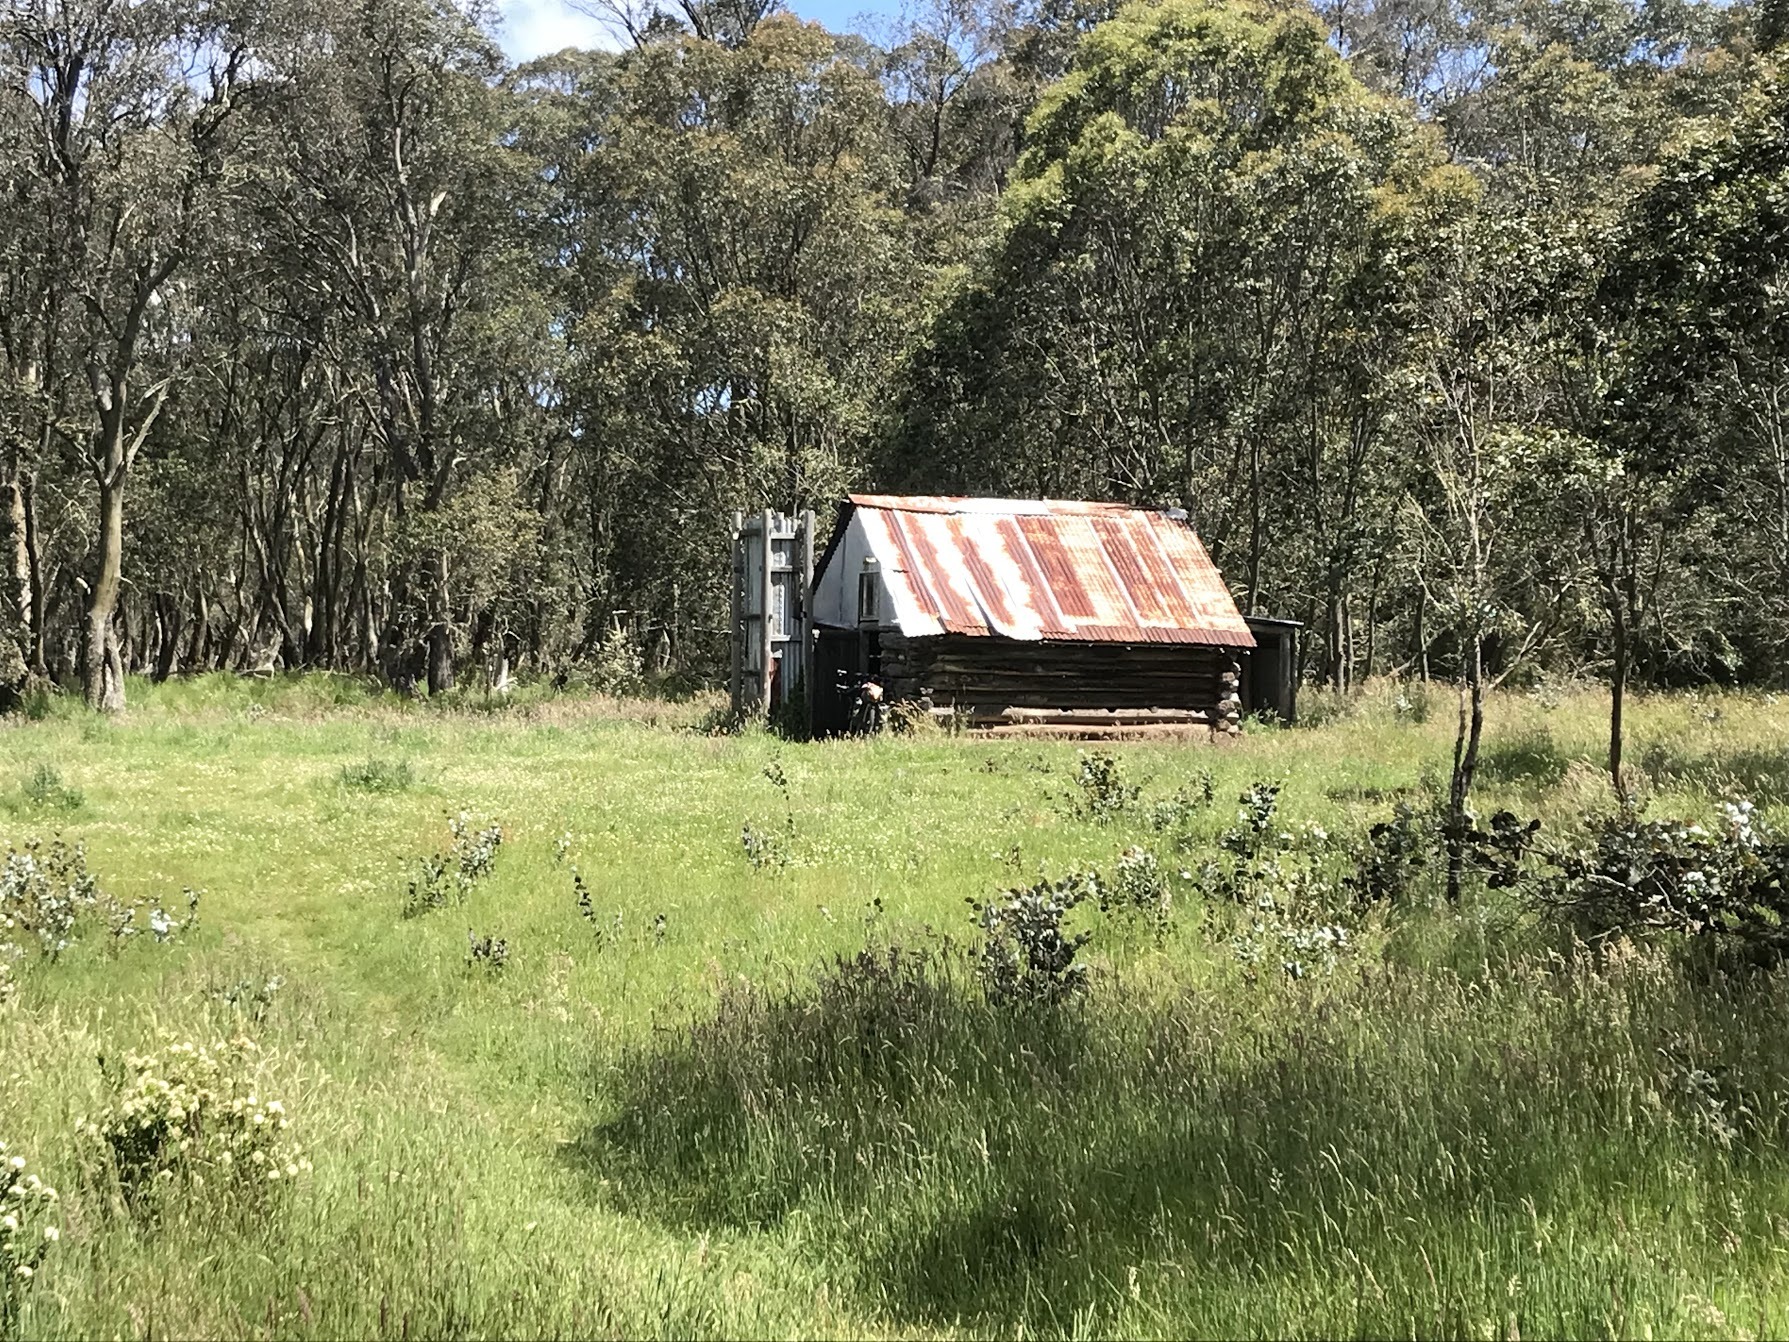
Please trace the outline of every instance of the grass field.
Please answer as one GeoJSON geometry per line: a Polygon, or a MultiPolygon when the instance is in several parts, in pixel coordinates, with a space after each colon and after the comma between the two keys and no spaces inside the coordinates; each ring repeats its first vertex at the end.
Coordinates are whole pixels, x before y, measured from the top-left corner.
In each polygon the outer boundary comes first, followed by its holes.
{"type": "MultiPolygon", "coordinates": [[[[1253,781],[1283,784],[1275,827],[1291,850],[1383,819],[1446,764],[1452,701],[1384,686],[1323,725],[1254,733],[1235,745],[1114,747],[1138,799],[1101,823],[1075,815],[1075,746],[926,737],[810,745],[694,732],[701,707],[542,699],[491,711],[374,701],[343,681],[134,683],[129,714],[104,722],[58,702],[0,733],[0,834],[81,839],[99,884],[126,901],[203,888],[198,924],[166,946],[89,929],[57,960],[24,963],[17,1002],[0,1010],[0,1138],[60,1191],[59,1238],[17,1297],[25,1337],[1272,1335],[1765,1336],[1789,1330],[1789,974],[1723,972],[1674,947],[1585,951],[1507,895],[1475,888],[1457,910],[1429,900],[1364,916],[1330,964],[1316,951],[1301,978],[1282,972],[1279,927],[1231,901],[1201,897],[1201,870],[1253,781]],[[281,1101],[312,1168],[261,1197],[176,1179],[147,1207],[122,1203],[78,1122],[104,1112],[117,1060],[134,1050],[243,1035],[255,1039],[254,1088],[281,1101]],[[1116,857],[1133,844],[1160,855],[1175,895],[1171,928],[1077,908],[1094,974],[1085,999],[1059,1008],[990,1006],[975,983],[971,898],[1116,857]],[[405,918],[406,888],[460,811],[504,830],[492,872],[460,904],[405,918]],[[501,969],[468,964],[468,931],[508,943],[501,969]]],[[[1748,795],[1771,820],[1789,819],[1789,704],[1735,695],[1642,699],[1629,737],[1652,812],[1706,820],[1719,797],[1748,795]]],[[[1600,773],[1602,696],[1571,691],[1493,701],[1483,809],[1503,803],[1560,834],[1609,797],[1600,773]]]]}

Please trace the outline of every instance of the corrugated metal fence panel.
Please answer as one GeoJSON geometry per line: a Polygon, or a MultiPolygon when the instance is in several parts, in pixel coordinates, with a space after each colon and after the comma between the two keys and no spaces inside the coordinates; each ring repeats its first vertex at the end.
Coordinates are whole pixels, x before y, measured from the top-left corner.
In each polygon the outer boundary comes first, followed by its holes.
{"type": "Polygon", "coordinates": [[[1251,647],[1254,640],[1198,537],[1184,520],[1159,511],[1085,502],[851,495],[880,562],[900,627],[911,636],[952,633],[1037,640],[1198,643],[1251,647]]]}

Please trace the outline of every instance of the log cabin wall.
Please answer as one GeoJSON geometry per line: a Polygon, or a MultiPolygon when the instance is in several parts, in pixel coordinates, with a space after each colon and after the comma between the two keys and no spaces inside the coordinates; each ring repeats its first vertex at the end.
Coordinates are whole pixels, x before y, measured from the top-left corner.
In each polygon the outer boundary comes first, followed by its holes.
{"type": "Polygon", "coordinates": [[[1007,708],[1048,709],[1174,709],[1200,712],[1215,718],[1224,692],[1221,676],[1237,662],[1237,649],[1185,643],[1042,642],[956,635],[910,638],[885,630],[881,644],[883,682],[891,701],[919,699],[926,690],[937,707],[955,707],[977,720],[998,718],[1007,708]]]}

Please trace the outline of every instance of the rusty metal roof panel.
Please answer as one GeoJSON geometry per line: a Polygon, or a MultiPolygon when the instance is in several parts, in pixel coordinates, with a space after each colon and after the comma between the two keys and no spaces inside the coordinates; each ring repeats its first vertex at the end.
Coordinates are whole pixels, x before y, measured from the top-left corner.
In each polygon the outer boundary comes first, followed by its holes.
{"type": "Polygon", "coordinates": [[[1041,641],[1165,642],[1253,647],[1254,640],[1198,537],[1184,520],[1164,512],[1106,503],[913,496],[851,495],[851,503],[880,562],[898,625],[912,637],[950,633],[1041,641]]]}

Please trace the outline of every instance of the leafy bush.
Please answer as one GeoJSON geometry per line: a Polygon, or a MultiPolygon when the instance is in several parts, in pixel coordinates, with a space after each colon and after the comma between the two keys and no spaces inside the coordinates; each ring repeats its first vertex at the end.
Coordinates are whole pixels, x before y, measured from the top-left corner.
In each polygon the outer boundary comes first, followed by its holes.
{"type": "Polygon", "coordinates": [[[1269,895],[1258,898],[1249,927],[1232,938],[1232,953],[1249,971],[1251,978],[1270,960],[1277,960],[1285,977],[1300,980],[1314,972],[1333,973],[1341,956],[1353,947],[1348,928],[1339,922],[1300,916],[1295,907],[1269,895]]]}
{"type": "Polygon", "coordinates": [[[20,782],[20,794],[25,804],[31,808],[48,811],[67,812],[78,810],[85,805],[85,796],[80,790],[65,783],[59,771],[47,762],[39,762],[20,782]]]}
{"type": "Polygon", "coordinates": [[[6,1143],[0,1140],[0,1337],[16,1337],[24,1292],[30,1287],[37,1271],[59,1239],[60,1228],[53,1219],[58,1200],[57,1192],[30,1169],[24,1156],[11,1153],[6,1143]]]}
{"type": "Polygon", "coordinates": [[[1257,781],[1249,786],[1239,797],[1238,825],[1225,829],[1218,840],[1223,848],[1239,857],[1253,857],[1261,850],[1272,831],[1278,806],[1279,784],[1257,781]]]}
{"type": "Polygon", "coordinates": [[[1353,871],[1344,881],[1357,911],[1379,903],[1404,904],[1413,903],[1421,877],[1440,860],[1440,819],[1430,810],[1420,810],[1405,802],[1398,802],[1389,820],[1375,823],[1353,852],[1353,871]]]}
{"type": "Polygon", "coordinates": [[[1091,938],[1091,932],[1067,933],[1062,924],[1075,907],[1096,895],[1095,884],[1086,875],[1072,874],[1054,882],[1044,878],[1033,886],[1008,890],[989,902],[968,900],[983,938],[975,967],[988,1000],[997,1005],[1058,1003],[1083,993],[1088,985],[1088,967],[1077,959],[1080,950],[1091,938]]]}
{"type": "Polygon", "coordinates": [[[415,776],[408,760],[393,760],[370,758],[353,764],[344,765],[338,774],[338,783],[346,789],[375,794],[394,794],[408,791],[413,785],[415,776]]]}
{"type": "Polygon", "coordinates": [[[103,1068],[113,1091],[107,1106],[96,1118],[79,1120],[77,1130],[93,1143],[131,1211],[149,1210],[159,1189],[170,1186],[213,1187],[258,1198],[312,1168],[301,1150],[286,1135],[290,1121],[281,1102],[261,1098],[252,1075],[259,1058],[255,1043],[240,1037],[208,1044],[174,1041],[157,1052],[127,1055],[121,1069],[103,1068]]]}
{"type": "Polygon", "coordinates": [[[1071,808],[1076,817],[1103,825],[1135,806],[1140,796],[1141,787],[1126,780],[1120,761],[1112,754],[1079,752],[1074,782],[1078,790],[1071,800],[1071,808]]]}
{"type": "Polygon", "coordinates": [[[1723,803],[1721,825],[1714,830],[1675,819],[1644,820],[1627,808],[1594,823],[1588,846],[1552,850],[1543,855],[1546,871],[1536,887],[1540,903],[1567,918],[1586,939],[1621,934],[1636,937],[1658,934],[1709,938],[1733,944],[1775,963],[1789,951],[1789,842],[1763,828],[1750,802],[1723,803]]]}
{"type": "Polygon", "coordinates": [[[481,969],[493,974],[501,971],[505,966],[509,957],[510,949],[506,940],[488,935],[481,938],[468,928],[469,952],[467,962],[468,966],[481,969]]]}
{"type": "Polygon", "coordinates": [[[1169,798],[1155,802],[1149,809],[1149,821],[1152,828],[1159,832],[1179,828],[1200,812],[1209,808],[1215,800],[1215,781],[1209,769],[1202,771],[1196,783],[1180,788],[1169,798]]]}
{"type": "Polygon", "coordinates": [[[0,960],[20,960],[29,946],[35,946],[42,958],[54,960],[69,946],[82,920],[103,919],[114,947],[147,930],[159,944],[170,941],[196,923],[200,892],[187,888],[184,893],[187,911],[184,917],[168,913],[158,902],[141,899],[127,903],[102,890],[86,865],[84,845],[70,845],[58,838],[46,845],[34,839],[21,848],[8,847],[4,861],[0,863],[0,960]]]}
{"type": "Polygon", "coordinates": [[[449,820],[451,847],[448,852],[435,854],[421,860],[408,886],[402,910],[404,917],[412,917],[466,901],[476,884],[491,874],[503,836],[501,825],[494,821],[482,829],[473,830],[469,812],[463,811],[449,820]]]}
{"type": "Polygon", "coordinates": [[[1172,897],[1167,878],[1155,854],[1139,846],[1131,846],[1120,855],[1110,874],[1096,876],[1094,882],[1100,909],[1104,914],[1143,922],[1159,942],[1166,934],[1171,919],[1172,897]]]}

